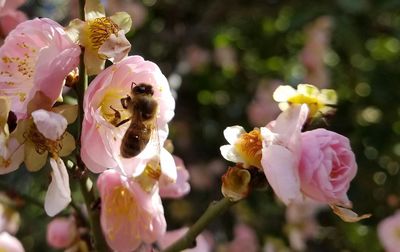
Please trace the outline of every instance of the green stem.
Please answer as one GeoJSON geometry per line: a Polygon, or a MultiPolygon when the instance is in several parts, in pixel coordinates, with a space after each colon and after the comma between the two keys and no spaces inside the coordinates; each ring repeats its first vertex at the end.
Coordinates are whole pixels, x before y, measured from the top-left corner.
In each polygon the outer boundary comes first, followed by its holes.
{"type": "Polygon", "coordinates": [[[213,201],[210,205],[200,218],[196,221],[184,236],[163,251],[166,252],[178,252],[188,248],[193,247],[194,242],[196,238],[205,228],[210,222],[219,216],[227,210],[236,203],[227,198],[224,198],[218,201],[214,202],[213,201]]]}
{"type": "MultiPolygon", "coordinates": [[[[78,121],[79,125],[78,130],[78,137],[77,152],[78,168],[83,174],[79,180],[80,189],[83,196],[88,213],[89,217],[90,228],[92,236],[94,250],[100,252],[105,252],[109,251],[108,247],[105,241],[100,223],[100,210],[98,207],[94,207],[96,199],[93,186],[89,188],[88,185],[89,178],[86,172],[87,169],[83,163],[80,158],[80,142],[82,131],[82,123],[84,119],[84,113],[83,102],[85,93],[88,86],[88,77],[85,66],[84,59],[84,48],[82,48],[82,52],[80,56],[79,77],[79,83],[77,84],[76,89],[78,100],[79,113],[78,114],[78,121]]],[[[85,0],[79,0],[80,8],[80,17],[84,22],[85,18],[84,8],[85,4],[85,0]]]]}
{"type": "Polygon", "coordinates": [[[86,173],[87,168],[85,166],[80,160],[80,148],[81,128],[84,117],[83,101],[85,92],[88,85],[88,77],[86,73],[84,61],[83,58],[84,50],[81,55],[80,61],[79,76],[79,82],[76,88],[78,99],[78,105],[79,109],[78,120],[79,125],[77,150],[78,169],[84,174],[80,176],[79,183],[81,192],[83,196],[88,213],[91,232],[93,240],[95,250],[99,252],[102,251],[108,251],[108,247],[105,241],[102,231],[100,223],[100,212],[98,208],[93,208],[95,203],[96,199],[94,191],[94,187],[88,188],[87,183],[89,179],[86,173]]]}

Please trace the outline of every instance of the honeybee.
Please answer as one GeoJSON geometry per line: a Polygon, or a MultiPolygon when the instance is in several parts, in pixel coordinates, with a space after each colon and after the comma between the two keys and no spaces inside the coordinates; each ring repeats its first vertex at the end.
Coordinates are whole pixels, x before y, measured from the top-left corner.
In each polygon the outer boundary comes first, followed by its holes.
{"type": "MultiPolygon", "coordinates": [[[[137,84],[132,82],[131,90],[131,94],[121,100],[122,107],[131,113],[131,117],[120,122],[115,126],[118,127],[131,119],[130,125],[124,135],[121,143],[120,150],[121,156],[125,158],[131,158],[141,153],[148,143],[155,128],[157,109],[158,111],[158,103],[153,97],[154,92],[153,87],[149,84],[143,83],[137,84]]],[[[117,116],[118,117],[117,111],[113,109],[117,116]]]]}

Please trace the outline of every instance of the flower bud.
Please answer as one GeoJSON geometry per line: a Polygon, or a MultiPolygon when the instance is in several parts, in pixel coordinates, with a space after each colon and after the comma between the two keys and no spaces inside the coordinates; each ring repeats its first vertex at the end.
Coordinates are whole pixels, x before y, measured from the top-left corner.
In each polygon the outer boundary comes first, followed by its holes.
{"type": "Polygon", "coordinates": [[[226,173],[222,177],[222,193],[225,197],[229,198],[234,201],[238,201],[244,198],[248,195],[250,191],[250,187],[251,175],[249,171],[238,165],[234,167],[229,167],[226,173]]]}
{"type": "Polygon", "coordinates": [[[58,249],[68,248],[73,243],[77,236],[77,228],[74,219],[68,218],[60,218],[62,217],[53,219],[48,225],[47,228],[47,243],[52,247],[58,249]]]}

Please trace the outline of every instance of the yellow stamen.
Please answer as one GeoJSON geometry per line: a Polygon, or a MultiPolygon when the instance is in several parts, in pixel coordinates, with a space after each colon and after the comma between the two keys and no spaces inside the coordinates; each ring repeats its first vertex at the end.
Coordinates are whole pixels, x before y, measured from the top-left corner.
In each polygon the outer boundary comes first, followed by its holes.
{"type": "Polygon", "coordinates": [[[262,152],[262,138],[259,129],[254,129],[254,130],[248,133],[246,133],[242,134],[235,144],[235,148],[236,150],[239,154],[245,161],[245,162],[251,166],[257,167],[261,169],[262,168],[261,164],[262,152]]]}
{"type": "Polygon", "coordinates": [[[118,25],[113,22],[110,18],[106,17],[100,17],[102,18],[97,18],[93,20],[89,21],[89,37],[91,44],[91,46],[95,49],[96,49],[100,48],[105,41],[112,35],[110,34],[117,34],[119,30],[119,29],[118,25]]]}
{"type": "Polygon", "coordinates": [[[289,98],[288,101],[289,104],[307,104],[307,105],[309,109],[309,113],[310,117],[314,116],[324,105],[319,101],[317,97],[315,97],[307,96],[302,94],[298,94],[294,96],[289,98]]]}
{"type": "Polygon", "coordinates": [[[53,154],[59,153],[62,147],[61,142],[63,138],[63,134],[58,140],[54,141],[45,137],[42,133],[41,134],[33,123],[32,125],[28,131],[24,134],[25,139],[29,140],[30,141],[35,145],[35,149],[38,154],[42,154],[46,152],[46,151],[53,154]]]}

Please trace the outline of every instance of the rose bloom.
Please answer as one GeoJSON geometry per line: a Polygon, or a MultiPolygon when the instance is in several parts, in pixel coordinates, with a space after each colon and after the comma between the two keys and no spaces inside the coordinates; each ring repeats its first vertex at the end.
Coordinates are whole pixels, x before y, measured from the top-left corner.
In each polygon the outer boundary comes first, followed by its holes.
{"type": "Polygon", "coordinates": [[[156,186],[151,192],[145,192],[135,180],[122,176],[114,170],[107,170],[100,175],[97,182],[101,200],[101,212],[100,219],[102,229],[108,244],[114,251],[133,251],[144,243],[150,244],[160,238],[166,232],[166,223],[162,203],[156,186]]]}
{"type": "Polygon", "coordinates": [[[318,129],[302,133],[301,137],[302,143],[302,153],[299,167],[299,171],[301,182],[301,189],[305,195],[318,201],[326,203],[351,207],[351,204],[347,196],[347,192],[350,186],[351,181],[355,176],[357,172],[357,165],[355,161],[355,157],[350,145],[348,138],[334,132],[323,129],[318,129]]]}
{"type": "Polygon", "coordinates": [[[47,229],[47,233],[46,237],[47,239],[47,243],[51,246],[58,249],[67,248],[74,242],[77,237],[78,232],[76,224],[74,219],[72,218],[58,217],[60,218],[55,218],[48,224],[47,229]]]}
{"type": "Polygon", "coordinates": [[[167,80],[160,70],[157,65],[138,56],[131,56],[109,67],[103,71],[91,82],[85,94],[84,103],[85,117],[83,122],[81,155],[84,162],[91,171],[97,173],[102,172],[108,168],[118,169],[124,175],[129,176],[138,176],[143,172],[147,164],[153,159],[159,157],[161,165],[161,172],[174,180],[176,179],[176,169],[174,165],[163,165],[166,161],[174,163],[172,156],[163,148],[163,144],[168,135],[168,127],[167,123],[171,120],[174,114],[175,102],[172,96],[167,80]],[[121,156],[120,149],[122,139],[127,130],[130,125],[129,121],[117,127],[115,110],[119,111],[122,120],[131,118],[131,111],[123,108],[120,100],[130,95],[132,86],[141,83],[145,83],[153,86],[154,93],[153,98],[158,102],[158,109],[156,115],[155,129],[152,132],[151,139],[142,152],[136,156],[131,158],[124,158],[121,156]],[[167,169],[172,166],[175,170],[167,169]]]}
{"type": "Polygon", "coordinates": [[[377,228],[378,234],[379,239],[385,249],[386,252],[397,252],[399,251],[400,243],[400,238],[399,234],[400,232],[400,211],[397,211],[395,214],[386,218],[379,223],[377,228]]]}
{"type": "Polygon", "coordinates": [[[36,18],[22,23],[15,28],[7,37],[3,45],[0,49],[0,57],[3,61],[0,65],[0,96],[7,96],[11,98],[11,110],[16,114],[18,119],[27,118],[28,103],[34,98],[37,93],[41,93],[43,98],[37,102],[44,103],[49,107],[55,103],[59,97],[61,93],[65,78],[79,63],[80,47],[72,42],[64,31],[62,26],[55,22],[46,18],[40,19],[36,18]]]}

